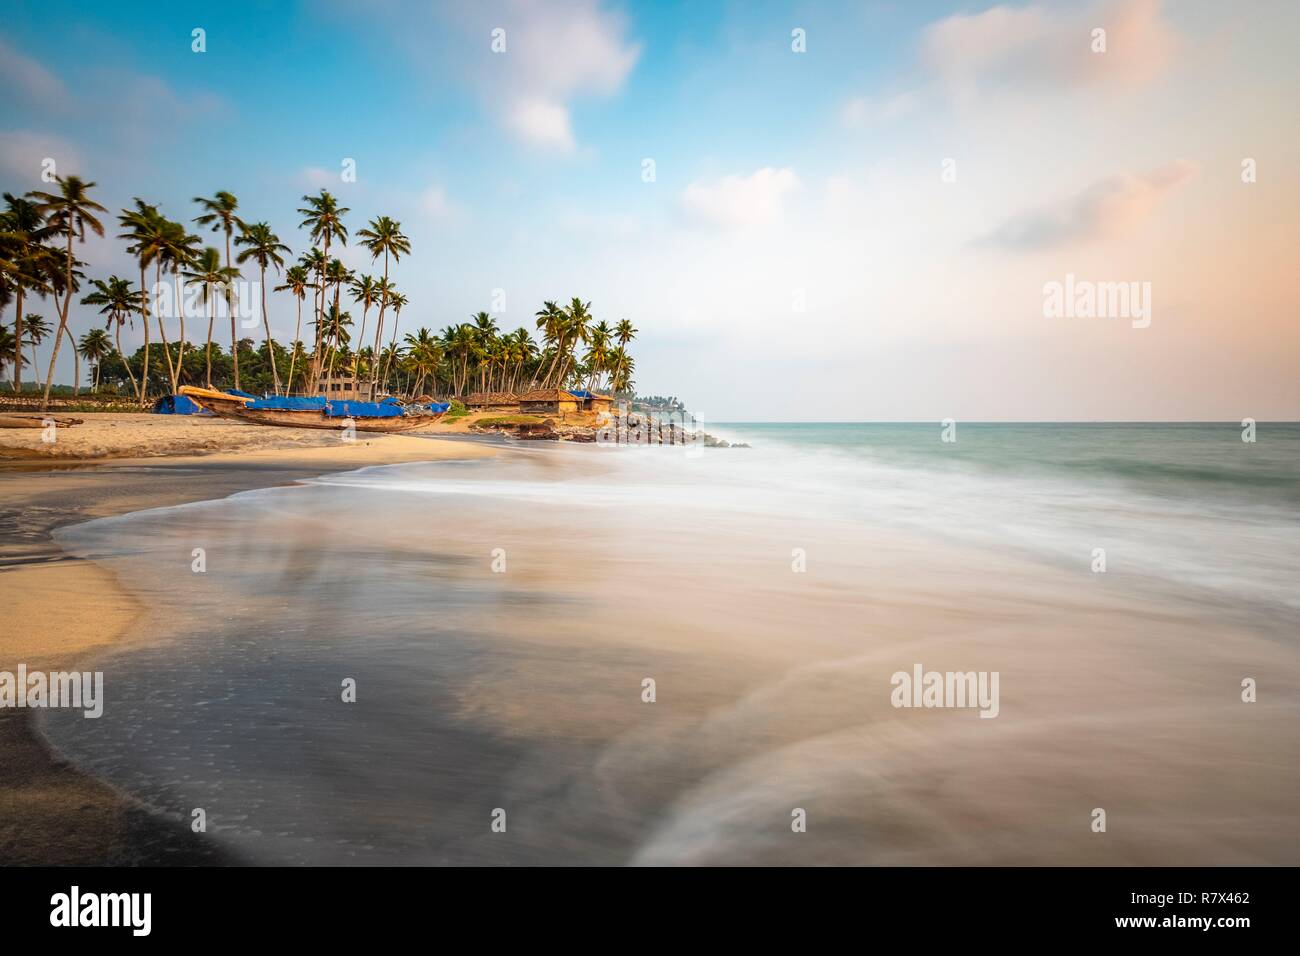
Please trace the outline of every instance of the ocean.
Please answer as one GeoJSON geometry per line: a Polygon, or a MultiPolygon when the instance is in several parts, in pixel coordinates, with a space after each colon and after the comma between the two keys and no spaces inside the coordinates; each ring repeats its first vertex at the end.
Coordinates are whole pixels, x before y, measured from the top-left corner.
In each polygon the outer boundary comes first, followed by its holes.
{"type": "Polygon", "coordinates": [[[939,424],[722,424],[706,430],[750,448],[614,447],[508,443],[496,459],[377,467],[211,501],[93,521],[58,532],[62,547],[107,565],[149,610],[144,640],[82,665],[105,672],[105,713],[98,721],[51,710],[40,726],[58,752],[164,815],[188,823],[201,808],[210,838],[249,862],[296,864],[1181,864],[1300,863],[1293,809],[1300,795],[1300,597],[1300,425],[1263,423],[1250,443],[1236,424],[959,424],[950,443],[939,424]],[[1000,674],[998,715],[987,720],[968,707],[896,707],[892,680],[915,669],[1000,674]],[[1104,833],[1093,826],[1099,807],[1113,821],[1104,833]]]}

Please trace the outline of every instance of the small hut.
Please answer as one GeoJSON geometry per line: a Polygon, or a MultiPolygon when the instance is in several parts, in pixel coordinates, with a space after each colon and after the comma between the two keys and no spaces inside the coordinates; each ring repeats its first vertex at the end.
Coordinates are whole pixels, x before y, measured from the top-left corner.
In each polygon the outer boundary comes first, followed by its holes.
{"type": "Polygon", "coordinates": [[[519,412],[520,402],[520,397],[512,392],[473,392],[464,399],[464,403],[469,410],[481,410],[511,412],[519,412]]]}
{"type": "Polygon", "coordinates": [[[558,389],[539,389],[527,393],[519,399],[520,412],[527,414],[545,414],[562,416],[576,414],[580,403],[572,393],[558,389]]]}
{"type": "Polygon", "coordinates": [[[602,395],[585,390],[569,390],[571,394],[578,400],[578,407],[581,411],[608,414],[613,400],[610,396],[602,395]]]}
{"type": "Polygon", "coordinates": [[[338,400],[368,402],[372,401],[372,383],[360,381],[351,376],[323,376],[317,381],[316,394],[329,400],[338,400]]]}

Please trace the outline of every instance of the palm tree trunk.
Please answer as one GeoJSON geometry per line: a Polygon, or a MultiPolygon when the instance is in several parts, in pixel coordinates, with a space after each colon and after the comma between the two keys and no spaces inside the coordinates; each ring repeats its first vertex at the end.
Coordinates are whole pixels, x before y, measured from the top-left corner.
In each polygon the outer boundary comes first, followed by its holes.
{"type": "MultiPolygon", "coordinates": [[[[234,387],[237,391],[240,387],[240,378],[235,310],[229,294],[227,298],[230,315],[234,387]]],[[[226,266],[228,270],[231,266],[231,230],[228,224],[225,231],[226,247],[226,266]]]]}
{"type": "Polygon", "coordinates": [[[211,293],[211,286],[205,288],[205,308],[208,314],[209,320],[206,349],[206,387],[211,390],[212,386],[211,374],[212,368],[212,343],[215,319],[215,302],[211,293]]]}
{"type": "Polygon", "coordinates": [[[115,337],[118,354],[122,361],[131,382],[133,392],[139,397],[139,390],[133,373],[130,367],[129,362],[122,351],[120,340],[120,321],[115,323],[115,337]]]}
{"type": "Polygon", "coordinates": [[[179,318],[179,329],[180,335],[178,344],[179,348],[177,362],[177,378],[178,382],[183,370],[183,362],[185,347],[185,308],[183,300],[184,288],[183,278],[178,267],[176,283],[176,300],[179,318]]]}
{"type": "Polygon", "coordinates": [[[21,367],[23,363],[21,349],[23,341],[23,323],[24,287],[19,283],[16,293],[15,340],[14,348],[15,352],[15,359],[13,383],[13,389],[16,393],[21,392],[21,367]]]}
{"type": "Polygon", "coordinates": [[[144,348],[140,398],[140,403],[143,408],[147,403],[147,396],[149,373],[150,329],[147,291],[145,285],[145,266],[142,260],[140,268],[140,276],[142,307],[142,321],[144,336],[144,348]]]}
{"type": "MultiPolygon", "coordinates": [[[[160,333],[164,348],[164,353],[168,369],[168,375],[172,386],[171,390],[174,395],[177,389],[177,384],[175,371],[170,353],[170,348],[165,329],[165,319],[160,310],[158,317],[160,333]]],[[[161,263],[156,264],[156,272],[155,289],[161,286],[161,263]]]]}
{"type": "Polygon", "coordinates": [[[79,378],[80,358],[75,339],[70,329],[65,328],[64,330],[68,339],[74,358],[74,397],[79,395],[79,378]]]}
{"type": "MultiPolygon", "coordinates": [[[[56,335],[47,377],[44,388],[41,411],[48,411],[49,396],[52,385],[52,381],[63,333],[66,327],[70,304],[73,293],[73,282],[72,278],[73,264],[72,246],[73,242],[73,224],[70,219],[67,224],[68,228],[66,254],[65,283],[63,302],[60,311],[60,323],[56,335]]],[[[57,306],[59,297],[56,291],[55,296],[57,306]]]]}
{"type": "MultiPolygon", "coordinates": [[[[381,305],[377,320],[375,339],[375,356],[379,355],[382,342],[382,336],[384,317],[387,301],[387,288],[389,272],[389,259],[387,247],[385,250],[384,281],[385,292],[381,300],[381,305]]],[[[377,384],[378,378],[378,372],[376,367],[373,378],[377,384]]],[[[372,399],[374,398],[372,386],[372,399]]]]}
{"type": "Polygon", "coordinates": [[[297,351],[297,346],[300,339],[301,311],[302,299],[297,296],[297,314],[294,339],[291,345],[290,351],[291,359],[289,369],[288,378],[285,389],[285,396],[291,392],[297,351]]]}
{"type": "Polygon", "coordinates": [[[271,366],[275,393],[280,395],[280,385],[276,363],[273,340],[271,336],[266,304],[265,264],[261,263],[261,289],[262,311],[269,359],[271,366]]]}

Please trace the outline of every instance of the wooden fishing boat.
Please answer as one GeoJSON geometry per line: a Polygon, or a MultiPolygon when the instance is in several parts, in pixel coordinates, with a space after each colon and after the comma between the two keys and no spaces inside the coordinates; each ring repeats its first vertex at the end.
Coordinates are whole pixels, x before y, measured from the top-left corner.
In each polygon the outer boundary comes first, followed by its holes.
{"type": "Polygon", "coordinates": [[[228,417],[256,424],[289,427],[341,430],[350,426],[358,431],[389,433],[409,432],[430,426],[440,420],[445,413],[395,416],[390,418],[374,418],[362,417],[348,418],[328,416],[324,411],[312,409],[308,410],[254,409],[242,408],[232,412],[228,417]]]}
{"type": "Polygon", "coordinates": [[[419,414],[407,414],[385,418],[329,416],[324,409],[259,409],[246,407],[253,400],[206,389],[184,386],[179,391],[218,416],[247,423],[283,427],[341,430],[350,427],[358,431],[385,433],[397,433],[413,431],[428,427],[441,419],[446,413],[431,412],[419,414]]]}
{"type": "Polygon", "coordinates": [[[181,386],[178,390],[178,394],[184,395],[214,414],[222,417],[235,418],[234,412],[241,409],[252,399],[248,397],[237,396],[225,392],[192,386],[181,386]]]}

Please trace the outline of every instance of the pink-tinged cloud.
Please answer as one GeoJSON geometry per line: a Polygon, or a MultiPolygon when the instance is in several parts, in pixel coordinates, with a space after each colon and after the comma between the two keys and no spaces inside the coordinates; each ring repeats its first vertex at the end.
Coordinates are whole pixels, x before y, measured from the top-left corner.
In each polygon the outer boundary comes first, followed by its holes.
{"type": "Polygon", "coordinates": [[[1095,85],[1138,86],[1158,74],[1167,64],[1176,39],[1170,26],[1162,19],[1160,0],[1116,0],[1083,7],[1032,5],[1020,8],[998,6],[977,14],[951,16],[927,27],[922,42],[922,60],[948,94],[963,101],[987,94],[1095,85]],[[1093,30],[1104,30],[1105,52],[1095,52],[1093,30]]]}
{"type": "Polygon", "coordinates": [[[1165,196],[1195,176],[1195,165],[1185,160],[1178,160],[1144,175],[1120,174],[1097,181],[1069,200],[1056,205],[1023,213],[1009,220],[980,242],[981,245],[1019,251],[1031,251],[1119,238],[1129,234],[1150,215],[1165,196]]]}
{"type": "Polygon", "coordinates": [[[59,137],[29,130],[0,130],[0,170],[14,180],[15,191],[48,188],[42,177],[47,160],[54,160],[51,172],[59,175],[82,174],[86,172],[81,163],[81,157],[76,147],[59,137]]]}
{"type": "Polygon", "coordinates": [[[26,101],[42,109],[60,111],[66,110],[71,102],[66,87],[58,77],[38,62],[24,54],[5,38],[0,37],[0,83],[7,98],[26,101]]]}

